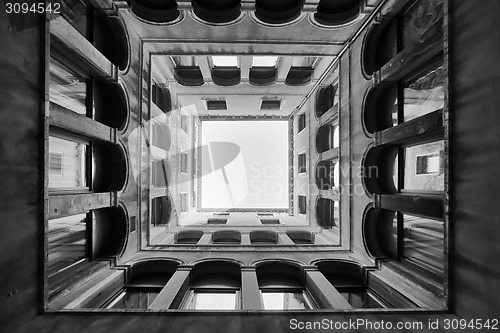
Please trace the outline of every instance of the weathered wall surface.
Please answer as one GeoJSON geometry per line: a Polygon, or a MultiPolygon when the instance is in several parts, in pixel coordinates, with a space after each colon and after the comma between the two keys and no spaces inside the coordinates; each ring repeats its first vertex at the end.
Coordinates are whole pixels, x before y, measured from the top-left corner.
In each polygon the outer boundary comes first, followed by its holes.
{"type": "Polygon", "coordinates": [[[0,327],[5,327],[4,321],[12,322],[35,317],[40,299],[39,289],[40,263],[42,259],[41,236],[43,232],[42,170],[43,146],[43,121],[42,110],[44,98],[42,80],[44,67],[43,46],[42,40],[43,28],[42,24],[16,33],[10,33],[8,29],[10,22],[3,8],[0,12],[0,38],[2,45],[0,57],[0,183],[2,188],[0,192],[0,232],[2,240],[0,244],[0,303],[0,327]]]}
{"type": "Polygon", "coordinates": [[[500,182],[498,178],[500,161],[500,113],[498,109],[500,104],[500,68],[499,64],[500,44],[500,31],[497,20],[500,16],[500,2],[494,0],[486,1],[462,1],[456,0],[451,2],[450,39],[451,94],[450,115],[451,211],[450,220],[451,243],[450,288],[456,291],[451,302],[452,308],[458,315],[470,318],[491,318],[498,315],[500,288],[500,269],[499,265],[500,249],[497,242],[500,238],[500,206],[495,202],[500,190],[500,182]]]}
{"type": "MultiPolygon", "coordinates": [[[[42,260],[43,208],[41,204],[43,120],[41,116],[44,96],[41,75],[43,68],[42,28],[37,27],[13,34],[7,30],[8,21],[5,11],[0,12],[0,39],[3,43],[0,58],[1,87],[0,92],[0,199],[1,222],[0,263],[0,326],[6,332],[215,332],[290,332],[290,319],[309,321],[326,319],[336,321],[364,318],[374,321],[420,320],[426,328],[428,320],[443,319],[449,315],[413,314],[373,314],[367,315],[318,313],[314,315],[293,314],[283,315],[245,313],[240,315],[146,314],[39,314],[41,284],[40,264],[42,260]]],[[[451,254],[451,311],[463,318],[491,318],[498,315],[500,287],[499,255],[500,250],[498,246],[500,206],[494,202],[500,189],[500,182],[495,178],[500,160],[500,138],[498,134],[500,95],[500,67],[497,63],[500,50],[500,32],[496,21],[500,14],[500,4],[497,0],[465,1],[451,1],[451,81],[450,128],[452,139],[451,152],[451,254]]],[[[346,329],[345,332],[369,332],[374,330],[346,329]]],[[[425,329],[414,332],[429,332],[425,329]]]]}

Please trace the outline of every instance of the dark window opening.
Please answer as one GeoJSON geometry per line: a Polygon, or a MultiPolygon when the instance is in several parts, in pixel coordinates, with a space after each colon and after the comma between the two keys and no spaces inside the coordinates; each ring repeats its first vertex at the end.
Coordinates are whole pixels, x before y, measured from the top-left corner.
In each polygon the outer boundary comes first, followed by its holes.
{"type": "Polygon", "coordinates": [[[304,173],[306,173],[307,169],[306,158],[306,154],[304,153],[298,155],[298,172],[299,174],[304,173]]]}

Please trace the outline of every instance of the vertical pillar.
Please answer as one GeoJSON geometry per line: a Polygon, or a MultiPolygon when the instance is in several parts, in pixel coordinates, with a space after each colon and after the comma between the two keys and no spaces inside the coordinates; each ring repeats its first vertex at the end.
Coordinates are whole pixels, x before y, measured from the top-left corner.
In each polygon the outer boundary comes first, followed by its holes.
{"type": "Polygon", "coordinates": [[[156,310],[164,310],[172,308],[178,305],[183,296],[185,292],[189,287],[189,277],[192,267],[190,266],[179,266],[176,271],[169,280],[160,293],[157,297],[149,307],[149,309],[156,310]]]}
{"type": "Polygon", "coordinates": [[[263,306],[260,294],[256,272],[256,267],[241,267],[242,293],[242,310],[259,310],[263,309],[263,306]]]}
{"type": "Polygon", "coordinates": [[[211,244],[212,240],[212,234],[210,233],[204,233],[203,235],[198,242],[197,245],[206,245],[211,244]]]}
{"type": "Polygon", "coordinates": [[[252,56],[240,56],[240,61],[241,77],[241,81],[244,82],[248,82],[249,78],[249,72],[252,62],[252,56]]]}
{"type": "Polygon", "coordinates": [[[248,233],[245,233],[241,234],[241,245],[251,245],[250,235],[248,233]]]}
{"type": "Polygon", "coordinates": [[[278,242],[279,244],[288,245],[293,245],[295,244],[286,233],[282,232],[280,233],[278,233],[278,242]]]}
{"type": "Polygon", "coordinates": [[[304,267],[303,269],[305,273],[305,284],[306,288],[311,294],[321,308],[330,309],[352,309],[352,306],[347,301],[334,287],[318,269],[319,268],[315,267],[304,267]]]}

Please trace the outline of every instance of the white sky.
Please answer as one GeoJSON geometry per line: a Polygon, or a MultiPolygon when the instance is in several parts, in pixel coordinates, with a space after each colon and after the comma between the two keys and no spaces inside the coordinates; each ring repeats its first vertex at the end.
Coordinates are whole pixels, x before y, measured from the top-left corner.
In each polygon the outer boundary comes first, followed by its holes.
{"type": "Polygon", "coordinates": [[[202,144],[204,145],[210,142],[229,142],[240,146],[240,154],[224,168],[225,176],[222,169],[217,170],[202,177],[202,195],[201,199],[202,208],[219,208],[223,209],[232,208],[288,208],[288,197],[289,193],[288,182],[288,156],[289,152],[288,121],[202,121],[202,144]]]}

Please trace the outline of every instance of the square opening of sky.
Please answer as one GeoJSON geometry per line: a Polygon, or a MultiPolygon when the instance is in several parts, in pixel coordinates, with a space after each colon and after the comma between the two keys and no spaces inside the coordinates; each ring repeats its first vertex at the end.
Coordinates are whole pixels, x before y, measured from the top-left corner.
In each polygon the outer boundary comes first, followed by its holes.
{"type": "Polygon", "coordinates": [[[201,209],[244,209],[248,210],[277,209],[289,209],[289,121],[270,121],[266,120],[244,121],[237,120],[225,121],[202,121],[202,150],[201,205],[201,209]]]}

